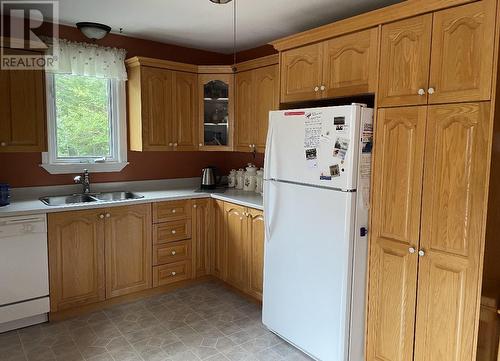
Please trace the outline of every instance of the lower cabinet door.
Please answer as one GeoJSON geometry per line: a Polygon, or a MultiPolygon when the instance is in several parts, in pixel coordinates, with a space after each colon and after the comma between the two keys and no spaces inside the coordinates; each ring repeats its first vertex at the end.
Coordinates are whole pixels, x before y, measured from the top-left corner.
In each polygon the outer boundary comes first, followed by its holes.
{"type": "Polygon", "coordinates": [[[227,250],[226,254],[227,266],[227,282],[241,290],[246,290],[248,281],[247,272],[247,252],[247,225],[246,208],[241,206],[229,203],[225,203],[224,206],[226,233],[226,242],[227,250]]]}
{"type": "Polygon", "coordinates": [[[415,361],[473,361],[474,339],[477,332],[477,315],[479,307],[481,274],[480,267],[484,239],[482,233],[487,191],[483,184],[488,178],[490,121],[489,115],[490,104],[483,102],[433,106],[429,107],[426,141],[421,236],[419,259],[417,312],[415,342],[415,361]]]}
{"type": "Polygon", "coordinates": [[[107,209],[105,214],[106,226],[105,238],[106,242],[106,297],[108,298],[122,295],[146,289],[152,287],[151,272],[152,267],[151,214],[151,204],[141,204],[132,206],[116,207],[107,209]]]}
{"type": "Polygon", "coordinates": [[[263,284],[263,272],[264,250],[264,222],[263,213],[264,212],[252,209],[248,209],[248,244],[249,248],[248,253],[249,278],[248,287],[248,293],[258,299],[262,300],[263,284]]]}
{"type": "Polygon", "coordinates": [[[224,207],[224,202],[219,200],[213,200],[214,212],[215,234],[211,248],[211,267],[213,275],[223,280],[227,279],[226,278],[226,229],[224,207]]]}
{"type": "Polygon", "coordinates": [[[193,277],[199,277],[205,275],[210,274],[210,249],[211,239],[213,234],[211,224],[211,199],[205,199],[193,200],[193,212],[192,219],[193,225],[192,236],[192,240],[194,251],[193,264],[194,262],[193,273],[193,277]]]}
{"type": "Polygon", "coordinates": [[[84,210],[58,213],[52,213],[48,215],[48,236],[49,254],[51,311],[54,312],[103,300],[105,299],[104,250],[104,210],[84,210]]]}

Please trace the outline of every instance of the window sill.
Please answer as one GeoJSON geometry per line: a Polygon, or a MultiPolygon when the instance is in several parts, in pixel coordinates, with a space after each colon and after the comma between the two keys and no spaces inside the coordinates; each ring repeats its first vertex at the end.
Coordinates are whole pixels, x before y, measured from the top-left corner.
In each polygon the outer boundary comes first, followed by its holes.
{"type": "Polygon", "coordinates": [[[40,167],[44,168],[48,173],[53,174],[67,174],[82,173],[85,168],[91,173],[108,172],[119,172],[129,164],[128,162],[124,162],[116,163],[86,163],[54,164],[50,164],[46,163],[40,164],[40,167]]]}

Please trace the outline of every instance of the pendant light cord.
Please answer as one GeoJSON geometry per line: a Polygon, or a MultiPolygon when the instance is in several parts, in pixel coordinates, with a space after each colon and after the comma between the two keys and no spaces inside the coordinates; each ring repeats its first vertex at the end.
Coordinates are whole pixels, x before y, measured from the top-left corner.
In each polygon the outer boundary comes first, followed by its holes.
{"type": "Polygon", "coordinates": [[[235,73],[236,69],[236,60],[237,62],[236,55],[236,37],[237,33],[236,26],[236,4],[237,0],[233,0],[233,70],[235,73]]]}

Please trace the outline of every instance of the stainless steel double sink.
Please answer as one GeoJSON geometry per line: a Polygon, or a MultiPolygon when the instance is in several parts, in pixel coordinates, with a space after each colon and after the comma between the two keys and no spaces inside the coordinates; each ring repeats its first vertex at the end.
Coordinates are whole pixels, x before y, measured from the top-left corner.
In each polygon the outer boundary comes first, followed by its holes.
{"type": "Polygon", "coordinates": [[[106,192],[85,194],[85,193],[80,194],[76,194],[57,196],[49,196],[40,198],[40,201],[49,206],[57,206],[75,204],[89,203],[94,202],[100,202],[119,201],[137,199],[144,198],[144,196],[136,193],[125,191],[116,191],[112,192],[106,192]]]}

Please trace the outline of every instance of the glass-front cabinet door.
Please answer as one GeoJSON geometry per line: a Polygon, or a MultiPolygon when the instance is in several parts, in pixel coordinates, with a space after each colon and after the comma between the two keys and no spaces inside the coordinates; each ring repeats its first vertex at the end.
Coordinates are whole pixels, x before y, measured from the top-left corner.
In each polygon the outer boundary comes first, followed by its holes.
{"type": "Polygon", "coordinates": [[[200,84],[199,93],[201,98],[200,103],[200,119],[199,150],[232,150],[233,142],[233,74],[200,74],[199,79],[200,84]]]}

